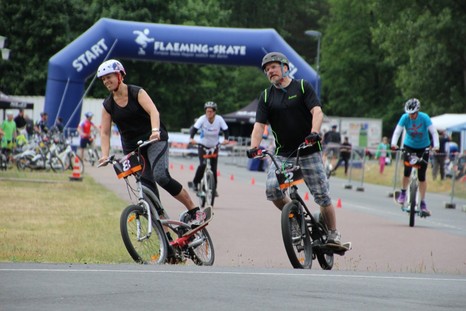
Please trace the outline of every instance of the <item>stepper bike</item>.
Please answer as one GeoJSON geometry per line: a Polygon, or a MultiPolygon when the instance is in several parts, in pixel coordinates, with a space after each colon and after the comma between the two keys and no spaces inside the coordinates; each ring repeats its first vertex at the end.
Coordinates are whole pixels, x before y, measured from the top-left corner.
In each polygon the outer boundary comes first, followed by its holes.
{"type": "Polygon", "coordinates": [[[183,263],[189,258],[197,265],[209,266],[214,264],[215,255],[212,240],[206,228],[212,217],[210,207],[201,210],[206,214],[206,220],[200,226],[193,228],[188,224],[189,216],[186,210],[180,214],[179,220],[171,219],[157,196],[152,190],[142,184],[141,176],[146,160],[140,154],[140,149],[157,140],[138,142],[138,149],[119,159],[112,155],[98,167],[111,163],[115,170],[117,177],[125,180],[130,198],[136,202],[123,209],[120,220],[120,230],[125,247],[134,261],[145,264],[183,263]],[[130,175],[134,178],[129,179],[130,175]]]}
{"type": "Polygon", "coordinates": [[[199,184],[198,189],[194,189],[194,186],[192,182],[189,182],[189,187],[195,191],[198,198],[200,207],[204,207],[209,206],[213,208],[216,194],[216,183],[214,174],[217,174],[211,169],[210,159],[218,158],[219,146],[218,143],[215,147],[209,148],[201,144],[197,144],[204,150],[203,160],[207,163],[201,180],[199,184]]]}
{"type": "Polygon", "coordinates": [[[270,157],[276,168],[276,175],[281,189],[288,189],[291,201],[284,206],[281,213],[281,225],[283,242],[290,262],[294,268],[309,269],[312,267],[312,262],[316,257],[322,269],[329,270],[333,269],[334,259],[334,254],[340,255],[344,255],[346,251],[351,250],[351,241],[341,245],[331,244],[327,244],[328,234],[328,229],[321,214],[317,213],[313,215],[308,208],[299,194],[297,185],[304,182],[303,175],[299,163],[299,151],[309,146],[304,143],[299,146],[296,152],[296,157],[294,162],[287,161],[281,162],[274,154],[266,150],[259,150],[258,158],[270,157]]]}
{"type": "MultiPolygon", "coordinates": [[[[420,197],[418,175],[418,169],[421,165],[421,163],[426,162],[423,158],[424,154],[429,151],[429,148],[426,149],[421,157],[419,157],[414,153],[410,153],[403,148],[398,150],[402,152],[403,155],[407,155],[409,161],[404,161],[405,165],[412,167],[412,169],[407,189],[406,190],[406,199],[405,203],[401,205],[401,211],[409,213],[409,226],[412,227],[415,225],[415,219],[416,215],[424,218],[429,216],[421,212],[420,207],[421,198],[420,197]]],[[[398,204],[397,200],[401,192],[396,190],[393,196],[397,204],[398,204]]]]}

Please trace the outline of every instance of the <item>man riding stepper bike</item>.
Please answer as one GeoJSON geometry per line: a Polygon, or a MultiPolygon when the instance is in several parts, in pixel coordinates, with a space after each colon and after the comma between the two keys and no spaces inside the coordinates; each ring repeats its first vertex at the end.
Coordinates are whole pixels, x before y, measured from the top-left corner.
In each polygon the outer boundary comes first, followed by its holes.
{"type": "Polygon", "coordinates": [[[404,128],[407,131],[403,142],[404,148],[407,152],[404,157],[404,171],[401,192],[397,199],[397,203],[404,205],[406,198],[406,191],[411,173],[412,167],[408,165],[409,161],[407,153],[414,154],[423,159],[418,170],[419,190],[421,199],[420,206],[421,216],[430,216],[431,214],[427,207],[425,200],[425,196],[427,188],[426,172],[428,165],[429,153],[424,151],[432,145],[429,136],[429,131],[433,140],[433,151],[439,150],[439,140],[438,133],[433,124],[428,114],[420,111],[421,103],[417,98],[411,98],[405,104],[405,112],[401,117],[394,131],[391,142],[392,149],[398,149],[397,142],[404,128]]]}
{"type": "MultiPolygon", "coordinates": [[[[217,154],[220,135],[220,132],[223,131],[224,140],[223,144],[229,144],[229,132],[227,124],[222,117],[216,114],[217,108],[217,104],[212,101],[207,101],[204,105],[205,114],[198,118],[194,125],[190,128],[190,143],[194,145],[198,144],[199,165],[197,169],[192,183],[188,185],[195,191],[199,191],[198,187],[205,171],[207,159],[204,158],[205,152],[203,146],[207,148],[212,148],[217,147],[215,151],[217,154]],[[198,143],[194,138],[195,134],[200,130],[200,140],[198,143]]],[[[212,171],[214,174],[215,185],[217,186],[217,168],[218,158],[216,157],[209,158],[212,171]]],[[[217,197],[218,195],[216,189],[212,189],[217,197]]]]}
{"type": "MultiPolygon", "coordinates": [[[[323,120],[323,113],[321,104],[313,88],[307,81],[291,79],[290,74],[290,65],[286,56],[278,52],[272,52],[264,55],[261,66],[266,76],[272,85],[261,94],[256,114],[256,120],[251,137],[251,144],[246,156],[254,158],[258,152],[266,124],[270,123],[275,141],[276,153],[280,161],[294,161],[298,147],[305,141],[310,142],[312,146],[303,150],[300,154],[300,164],[305,182],[316,202],[320,207],[321,213],[329,230],[327,243],[341,245],[340,234],[336,228],[336,219],[335,210],[329,195],[329,184],[324,169],[320,142],[321,138],[319,134],[323,120]]],[[[276,168],[272,163],[268,170],[266,185],[266,193],[267,199],[273,202],[275,206],[281,210],[291,200],[279,186],[275,173],[276,168]]]]}

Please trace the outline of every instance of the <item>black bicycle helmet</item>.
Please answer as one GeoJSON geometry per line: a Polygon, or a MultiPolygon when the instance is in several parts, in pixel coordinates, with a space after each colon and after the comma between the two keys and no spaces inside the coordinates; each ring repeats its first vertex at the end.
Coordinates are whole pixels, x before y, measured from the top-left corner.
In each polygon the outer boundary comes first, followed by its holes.
{"type": "Polygon", "coordinates": [[[216,103],[212,101],[209,101],[205,103],[204,106],[204,110],[208,108],[211,108],[215,110],[216,112],[217,108],[217,104],[216,103]]]}
{"type": "Polygon", "coordinates": [[[285,64],[289,67],[289,61],[285,55],[279,52],[270,52],[263,57],[261,67],[263,71],[264,69],[266,64],[267,64],[271,62],[278,62],[282,64],[282,65],[285,64]]]}

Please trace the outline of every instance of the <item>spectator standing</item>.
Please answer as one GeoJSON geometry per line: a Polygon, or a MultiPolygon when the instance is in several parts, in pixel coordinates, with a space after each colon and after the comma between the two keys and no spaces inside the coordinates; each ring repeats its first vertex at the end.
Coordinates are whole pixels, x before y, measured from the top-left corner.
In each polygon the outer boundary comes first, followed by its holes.
{"type": "Polygon", "coordinates": [[[391,160],[390,153],[391,147],[388,141],[388,137],[383,136],[382,140],[378,146],[376,151],[375,158],[378,159],[379,163],[379,174],[383,174],[385,166],[389,160],[390,162],[391,160]]]}
{"type": "Polygon", "coordinates": [[[14,117],[12,113],[8,113],[7,115],[7,119],[3,121],[2,125],[1,126],[3,133],[2,141],[1,142],[1,146],[2,152],[6,155],[7,159],[10,159],[10,156],[14,147],[16,135],[16,124],[13,117],[14,117]]]}
{"type": "Polygon", "coordinates": [[[343,142],[340,146],[339,151],[340,157],[339,155],[339,160],[336,165],[334,169],[333,168],[332,173],[335,173],[338,167],[343,163],[344,163],[344,172],[346,176],[347,174],[348,168],[351,157],[352,146],[350,142],[348,137],[344,137],[344,141],[343,142]]]}
{"type": "Polygon", "coordinates": [[[444,180],[445,178],[445,163],[447,155],[446,145],[450,140],[450,138],[447,133],[443,130],[438,130],[439,134],[439,151],[433,155],[433,163],[432,172],[433,180],[436,180],[439,172],[440,172],[440,180],[444,180]]]}
{"type": "Polygon", "coordinates": [[[42,112],[40,115],[41,119],[40,120],[36,122],[34,129],[36,133],[43,134],[47,134],[49,130],[48,123],[48,115],[46,112],[42,112]]]}

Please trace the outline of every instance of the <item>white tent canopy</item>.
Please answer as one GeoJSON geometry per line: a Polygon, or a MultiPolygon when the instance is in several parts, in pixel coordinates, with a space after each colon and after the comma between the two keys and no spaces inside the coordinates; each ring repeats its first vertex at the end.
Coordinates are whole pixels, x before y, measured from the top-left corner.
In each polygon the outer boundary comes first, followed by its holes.
{"type": "Polygon", "coordinates": [[[463,154],[466,149],[466,114],[444,114],[437,116],[431,118],[434,125],[437,129],[441,129],[450,132],[460,132],[460,149],[463,154]]]}

